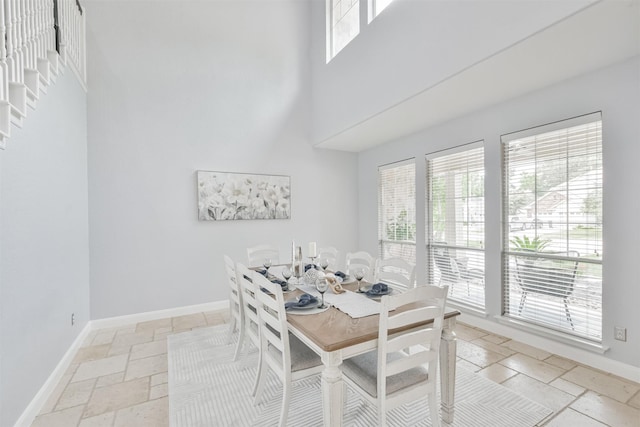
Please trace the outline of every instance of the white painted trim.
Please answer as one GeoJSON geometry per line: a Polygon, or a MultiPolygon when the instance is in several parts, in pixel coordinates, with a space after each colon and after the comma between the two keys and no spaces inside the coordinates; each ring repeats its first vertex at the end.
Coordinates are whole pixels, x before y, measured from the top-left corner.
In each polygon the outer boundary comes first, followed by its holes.
{"type": "Polygon", "coordinates": [[[94,330],[128,325],[136,323],[203,312],[221,310],[229,307],[229,299],[207,303],[154,311],[89,321],[76,338],[33,399],[25,409],[13,427],[29,427],[33,422],[54,391],[62,377],[67,370],[85,339],[94,330]]]}
{"type": "Polygon", "coordinates": [[[78,335],[43,385],[15,423],[14,427],[27,427],[31,425],[52,394],[73,360],[79,348],[90,333],[92,329],[91,322],[88,322],[83,329],[78,335]]]}
{"type": "Polygon", "coordinates": [[[607,372],[635,382],[640,383],[640,370],[638,367],[608,358],[601,354],[573,346],[569,344],[550,339],[484,318],[474,316],[469,314],[463,313],[459,318],[460,322],[471,326],[480,328],[492,333],[500,335],[549,352],[575,361],[582,364],[607,372]]]}
{"type": "Polygon", "coordinates": [[[92,330],[117,327],[129,325],[135,323],[185,315],[203,312],[225,309],[229,307],[229,300],[222,300],[213,302],[195,305],[179,307],[154,311],[121,316],[94,320],[90,321],[92,330]]]}

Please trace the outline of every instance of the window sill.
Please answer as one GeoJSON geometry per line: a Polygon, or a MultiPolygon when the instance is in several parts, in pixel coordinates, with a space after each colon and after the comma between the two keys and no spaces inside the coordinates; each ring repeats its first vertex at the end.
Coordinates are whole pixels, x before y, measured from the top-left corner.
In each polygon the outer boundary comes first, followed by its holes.
{"type": "Polygon", "coordinates": [[[544,338],[549,339],[574,347],[598,354],[605,354],[610,348],[599,343],[585,339],[531,324],[503,316],[495,316],[494,318],[498,323],[536,335],[544,338]]]}

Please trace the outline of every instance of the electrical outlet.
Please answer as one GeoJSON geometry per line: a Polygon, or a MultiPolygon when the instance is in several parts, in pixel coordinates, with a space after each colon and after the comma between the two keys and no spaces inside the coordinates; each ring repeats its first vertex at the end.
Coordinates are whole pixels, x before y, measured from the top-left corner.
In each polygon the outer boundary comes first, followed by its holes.
{"type": "Polygon", "coordinates": [[[73,326],[75,323],[75,313],[72,313],[71,316],[71,325],[73,326]]]}
{"type": "Polygon", "coordinates": [[[626,328],[624,327],[616,326],[614,329],[614,335],[616,340],[625,341],[626,343],[626,328]]]}

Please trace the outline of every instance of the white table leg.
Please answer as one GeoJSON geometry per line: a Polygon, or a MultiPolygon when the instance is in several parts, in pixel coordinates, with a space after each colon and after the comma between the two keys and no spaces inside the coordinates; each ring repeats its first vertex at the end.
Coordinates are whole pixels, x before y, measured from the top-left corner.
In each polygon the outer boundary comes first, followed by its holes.
{"type": "Polygon", "coordinates": [[[324,365],[324,369],[322,373],[322,382],[323,416],[324,427],[338,427],[342,425],[344,400],[343,399],[343,387],[342,373],[340,367],[342,360],[342,355],[340,351],[328,353],[323,353],[321,358],[324,365]]]}
{"type": "Polygon", "coordinates": [[[454,331],[456,320],[454,316],[444,321],[443,329],[440,347],[440,360],[441,398],[441,405],[442,419],[449,424],[453,423],[454,413],[455,378],[456,372],[456,335],[454,331]]]}

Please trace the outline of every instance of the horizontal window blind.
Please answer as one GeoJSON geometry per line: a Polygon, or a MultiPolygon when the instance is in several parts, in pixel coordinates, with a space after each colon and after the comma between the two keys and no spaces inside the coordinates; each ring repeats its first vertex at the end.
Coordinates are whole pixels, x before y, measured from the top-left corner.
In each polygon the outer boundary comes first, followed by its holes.
{"type": "Polygon", "coordinates": [[[509,317],[595,341],[602,341],[602,190],[602,134],[600,114],[596,113],[568,121],[503,136],[503,234],[504,238],[503,281],[503,314],[509,317]]]}
{"type": "Polygon", "coordinates": [[[414,265],[416,261],[415,245],[416,219],[415,172],[415,159],[408,160],[378,167],[378,223],[379,245],[379,258],[384,259],[395,257],[399,257],[414,265]]]}
{"type": "Polygon", "coordinates": [[[480,142],[426,156],[427,168],[427,233],[428,275],[430,283],[450,286],[450,299],[483,310],[485,304],[484,283],[484,163],[484,148],[480,142]]]}

